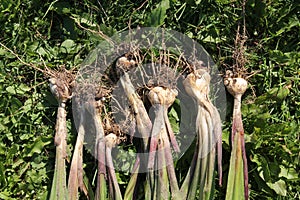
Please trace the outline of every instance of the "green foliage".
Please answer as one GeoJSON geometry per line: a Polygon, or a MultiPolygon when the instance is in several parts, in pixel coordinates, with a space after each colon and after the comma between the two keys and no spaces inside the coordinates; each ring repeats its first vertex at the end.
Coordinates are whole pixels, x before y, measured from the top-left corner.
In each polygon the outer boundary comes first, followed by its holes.
{"type": "MultiPolygon", "coordinates": [[[[0,189],[0,199],[46,199],[50,191],[54,165],[54,147],[53,140],[55,120],[56,102],[49,92],[48,86],[42,73],[25,64],[25,62],[43,69],[45,65],[50,68],[57,68],[62,65],[71,68],[78,66],[86,56],[103,38],[103,34],[109,37],[116,32],[128,29],[128,24],[132,27],[143,26],[161,26],[181,32],[198,41],[221,66],[232,64],[232,53],[237,25],[241,18],[241,2],[234,0],[190,0],[186,1],[174,0],[150,1],[131,1],[121,0],[100,2],[95,0],[73,1],[64,1],[2,0],[0,6],[0,42],[17,54],[23,63],[5,47],[0,46],[0,189]]],[[[247,53],[249,72],[258,72],[249,79],[251,86],[245,96],[242,109],[246,136],[246,145],[249,164],[250,194],[251,199],[299,199],[300,184],[298,172],[300,168],[299,159],[300,87],[299,10],[299,3],[295,0],[276,0],[272,1],[248,0],[246,5],[247,53]]],[[[174,105],[169,114],[175,132],[179,131],[178,110],[174,105]]],[[[179,160],[177,170],[177,177],[183,177],[189,162],[179,160]]],[[[224,138],[224,158],[228,157],[230,151],[228,138],[224,138]]],[[[92,181],[95,170],[92,163],[85,165],[93,170],[87,170],[87,175],[92,181]]],[[[224,199],[225,189],[216,187],[218,199],[224,199]]],[[[128,175],[118,173],[120,182],[128,183],[128,175]]],[[[225,178],[228,171],[228,159],[223,159],[225,178]]],[[[68,128],[71,133],[71,114],[68,115],[68,128]]],[[[229,123],[225,123],[224,132],[228,132],[229,123]]],[[[68,143],[74,144],[71,136],[68,143]]]]}
{"type": "Polygon", "coordinates": [[[146,18],[146,23],[144,24],[150,27],[155,27],[160,26],[165,23],[164,22],[165,18],[167,17],[166,14],[167,9],[171,8],[170,7],[169,2],[169,0],[163,0],[155,6],[157,7],[155,8],[148,14],[146,18]]]}

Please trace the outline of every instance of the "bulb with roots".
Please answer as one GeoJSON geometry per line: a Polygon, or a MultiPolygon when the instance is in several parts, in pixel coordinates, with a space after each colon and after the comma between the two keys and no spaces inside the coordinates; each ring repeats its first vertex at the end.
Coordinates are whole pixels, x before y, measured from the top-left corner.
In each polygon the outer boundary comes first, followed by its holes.
{"type": "Polygon", "coordinates": [[[241,78],[226,78],[224,81],[224,85],[225,85],[229,93],[234,96],[241,95],[243,95],[245,92],[247,88],[247,81],[245,79],[241,78]]]}
{"type": "Polygon", "coordinates": [[[238,77],[234,77],[233,73],[229,70],[227,70],[224,79],[224,84],[226,87],[229,93],[235,97],[236,96],[240,96],[244,94],[246,90],[248,85],[246,80],[243,78],[238,77]]]}

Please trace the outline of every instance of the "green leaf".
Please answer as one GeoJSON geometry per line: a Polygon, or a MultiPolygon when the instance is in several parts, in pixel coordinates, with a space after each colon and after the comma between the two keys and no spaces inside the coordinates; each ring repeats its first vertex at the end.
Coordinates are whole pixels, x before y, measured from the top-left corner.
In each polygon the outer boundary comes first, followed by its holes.
{"type": "Polygon", "coordinates": [[[157,4],[156,8],[152,10],[150,14],[147,16],[146,21],[146,25],[150,27],[154,27],[161,26],[163,24],[166,17],[166,10],[170,8],[169,1],[170,0],[162,0],[161,2],[157,4]]]}
{"type": "Polygon", "coordinates": [[[170,117],[169,119],[171,126],[172,129],[174,133],[178,133],[179,131],[179,124],[174,118],[170,117]]]}
{"type": "Polygon", "coordinates": [[[40,154],[46,145],[50,144],[52,142],[48,139],[44,139],[45,140],[47,141],[43,141],[43,139],[42,137],[38,137],[33,144],[27,147],[26,146],[26,151],[25,156],[28,157],[32,157],[34,153],[40,154]]]}
{"type": "Polygon", "coordinates": [[[279,176],[279,177],[283,177],[291,180],[295,179],[294,180],[298,179],[298,174],[294,168],[285,168],[284,166],[280,165],[280,169],[281,169],[279,176]]]}
{"type": "Polygon", "coordinates": [[[17,88],[16,92],[18,93],[16,94],[23,95],[27,92],[31,90],[31,88],[24,84],[22,82],[17,88]]]}
{"type": "Polygon", "coordinates": [[[53,11],[54,9],[57,13],[62,14],[69,14],[71,12],[71,8],[70,4],[66,1],[62,1],[64,2],[56,2],[53,6],[53,11]]]}
{"type": "Polygon", "coordinates": [[[7,53],[7,51],[1,48],[0,49],[0,56],[5,56],[7,53]]]}
{"type": "Polygon", "coordinates": [[[205,38],[201,40],[204,42],[206,42],[218,44],[226,40],[226,38],[224,38],[214,37],[210,35],[205,38]]]}
{"type": "Polygon", "coordinates": [[[173,117],[176,121],[179,121],[179,118],[177,113],[175,109],[172,107],[168,114],[169,117],[173,117]]]}
{"type": "Polygon", "coordinates": [[[2,162],[0,162],[0,187],[1,189],[4,185],[5,187],[6,182],[5,175],[5,169],[2,162]]]}
{"type": "Polygon", "coordinates": [[[0,199],[6,200],[10,200],[13,198],[9,197],[10,195],[6,190],[5,192],[1,192],[0,195],[0,199]]]}
{"type": "Polygon", "coordinates": [[[230,132],[227,130],[225,131],[223,131],[222,136],[222,141],[226,143],[228,145],[230,145],[230,141],[229,140],[230,136],[230,132]]]}
{"type": "Polygon", "coordinates": [[[39,163],[32,162],[31,165],[33,169],[40,169],[44,167],[45,167],[46,163],[41,162],[39,163]]]}
{"type": "Polygon", "coordinates": [[[288,96],[289,92],[290,92],[288,88],[284,87],[280,89],[279,90],[277,93],[277,97],[279,100],[283,100],[284,99],[288,96]]]}
{"type": "Polygon", "coordinates": [[[73,40],[69,39],[66,40],[62,43],[60,48],[61,50],[61,52],[66,53],[70,53],[75,48],[76,44],[73,40]]]}
{"type": "Polygon", "coordinates": [[[231,0],[218,0],[216,1],[220,4],[228,4],[234,2],[231,0]]]}
{"type": "Polygon", "coordinates": [[[36,52],[40,55],[43,56],[48,56],[49,54],[43,47],[39,47],[36,52]]]}
{"type": "Polygon", "coordinates": [[[287,194],[286,184],[285,181],[281,180],[278,181],[274,183],[268,182],[267,181],[267,185],[274,190],[277,194],[282,196],[286,196],[287,194]]]}
{"type": "Polygon", "coordinates": [[[8,86],[6,89],[7,92],[11,94],[16,94],[16,90],[14,86],[8,86]]]}
{"type": "Polygon", "coordinates": [[[22,103],[18,98],[12,97],[10,101],[11,101],[11,104],[10,109],[12,113],[16,111],[22,107],[22,103]]]}

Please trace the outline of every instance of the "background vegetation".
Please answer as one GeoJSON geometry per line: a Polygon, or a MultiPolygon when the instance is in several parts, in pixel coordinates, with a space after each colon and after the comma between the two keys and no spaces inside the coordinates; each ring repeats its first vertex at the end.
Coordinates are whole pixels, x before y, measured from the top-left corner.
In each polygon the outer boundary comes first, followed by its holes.
{"type": "MultiPolygon", "coordinates": [[[[192,0],[134,1],[118,0],[101,2],[97,0],[52,1],[24,0],[1,0],[0,7],[0,164],[0,199],[46,199],[50,192],[53,174],[55,150],[53,140],[57,103],[49,90],[47,80],[41,71],[45,66],[55,69],[64,66],[69,69],[78,67],[87,55],[105,36],[110,36],[117,32],[140,26],[162,26],[185,34],[201,43],[222,69],[231,65],[236,28],[241,19],[241,2],[233,0],[192,0]]],[[[300,45],[299,34],[300,24],[299,19],[300,9],[299,2],[295,0],[248,0],[246,6],[247,48],[246,52],[248,60],[247,66],[249,73],[254,73],[250,80],[250,87],[244,99],[242,109],[246,135],[246,144],[249,166],[250,199],[300,199],[299,163],[300,153],[299,131],[300,113],[300,45]]],[[[230,152],[229,140],[231,108],[229,105],[227,119],[224,123],[224,131],[223,146],[224,150],[223,163],[225,176],[224,187],[217,188],[216,199],[224,199],[230,152]]],[[[95,162],[87,153],[85,160],[88,176],[94,186],[93,178],[96,172],[95,162]]],[[[70,134],[68,141],[70,150],[74,147],[75,130],[72,126],[72,114],[70,109],[68,115],[68,127],[70,134]]],[[[121,188],[127,183],[128,174],[118,173],[121,188]]],[[[189,166],[180,162],[177,166],[178,173],[189,166]]],[[[228,94],[228,102],[232,100],[228,94]]]]}

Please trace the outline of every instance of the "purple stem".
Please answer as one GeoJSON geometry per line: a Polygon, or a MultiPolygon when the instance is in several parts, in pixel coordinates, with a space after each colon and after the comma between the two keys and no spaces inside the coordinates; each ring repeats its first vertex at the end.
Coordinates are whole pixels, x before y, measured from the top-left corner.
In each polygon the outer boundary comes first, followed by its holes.
{"type": "Polygon", "coordinates": [[[132,170],[132,173],[136,172],[136,171],[140,164],[140,159],[139,155],[137,155],[135,163],[132,170]]]}
{"type": "Polygon", "coordinates": [[[149,169],[153,169],[154,165],[155,156],[157,147],[158,146],[158,142],[157,138],[158,134],[157,135],[153,134],[151,137],[149,151],[148,166],[149,169]]]}
{"type": "Polygon", "coordinates": [[[235,96],[234,103],[233,120],[232,131],[232,144],[234,140],[233,139],[236,133],[241,135],[241,144],[243,160],[244,179],[244,195],[246,200],[248,200],[249,197],[248,192],[249,194],[248,181],[248,170],[246,153],[245,146],[244,132],[242,118],[241,110],[240,109],[241,95],[236,97],[235,96]]]}
{"type": "Polygon", "coordinates": [[[160,134],[161,130],[164,125],[163,110],[162,106],[158,104],[157,103],[154,107],[155,117],[153,125],[151,132],[150,144],[149,148],[148,167],[149,169],[153,169],[154,165],[155,159],[156,150],[158,145],[158,138],[160,134]]]}
{"type": "Polygon", "coordinates": [[[166,126],[168,135],[170,139],[172,145],[175,151],[175,152],[179,153],[180,151],[180,149],[175,137],[175,136],[170,123],[167,115],[167,110],[165,110],[164,115],[164,119],[166,126]]]}
{"type": "Polygon", "coordinates": [[[121,192],[118,183],[113,165],[111,154],[111,147],[107,147],[106,145],[106,160],[108,171],[109,178],[110,182],[110,192],[113,192],[110,194],[114,194],[113,200],[114,199],[120,199],[121,197],[121,192]]]}
{"type": "Polygon", "coordinates": [[[222,140],[221,140],[219,141],[218,142],[217,147],[218,161],[218,165],[219,181],[219,186],[222,186],[222,140]]]}
{"type": "Polygon", "coordinates": [[[98,189],[102,188],[102,184],[100,177],[101,174],[104,174],[106,180],[107,177],[106,176],[105,156],[105,143],[102,139],[98,139],[96,147],[97,147],[97,151],[98,169],[97,184],[96,197],[94,198],[99,199],[100,197],[100,190],[98,189]]]}
{"type": "Polygon", "coordinates": [[[164,148],[166,161],[167,167],[168,176],[171,184],[171,192],[174,194],[179,191],[179,186],[178,188],[177,180],[174,167],[172,155],[170,148],[170,146],[169,141],[166,141],[165,146],[164,148]]]}
{"type": "Polygon", "coordinates": [[[241,133],[240,131],[242,142],[241,140],[242,148],[243,161],[244,169],[244,185],[245,199],[248,200],[249,197],[248,193],[249,195],[248,180],[248,171],[247,160],[246,153],[245,144],[244,135],[244,131],[242,131],[241,133]]]}
{"type": "Polygon", "coordinates": [[[101,175],[99,174],[104,174],[106,178],[106,169],[105,152],[105,143],[103,139],[99,139],[98,146],[97,144],[98,148],[98,157],[97,155],[98,163],[98,174],[101,175]]]}

